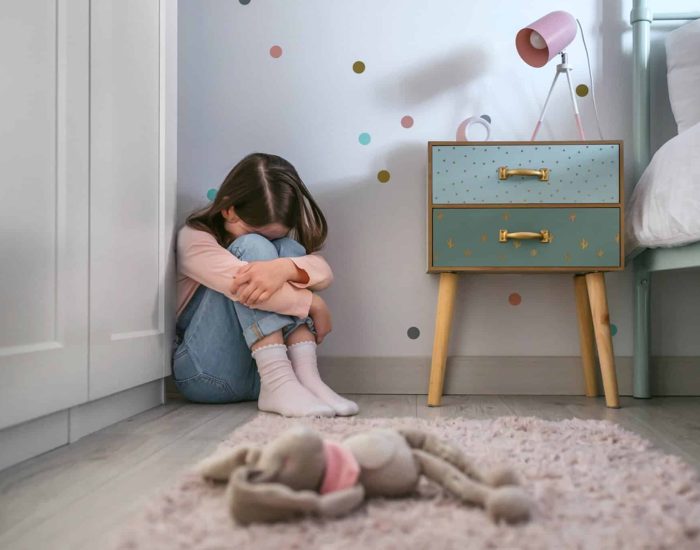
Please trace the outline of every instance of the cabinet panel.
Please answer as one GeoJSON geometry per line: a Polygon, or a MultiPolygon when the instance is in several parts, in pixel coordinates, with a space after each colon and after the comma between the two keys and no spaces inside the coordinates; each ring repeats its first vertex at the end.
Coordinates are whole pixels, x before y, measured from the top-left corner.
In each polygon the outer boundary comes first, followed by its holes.
{"type": "Polygon", "coordinates": [[[607,270],[621,268],[620,209],[616,207],[596,208],[434,208],[432,214],[432,265],[430,269],[459,268],[481,270],[492,268],[519,270],[523,268],[547,270],[553,268],[572,270],[599,268],[607,270]],[[521,238],[534,236],[546,232],[547,238],[521,238]]]}
{"type": "Polygon", "coordinates": [[[89,8],[87,0],[8,0],[0,3],[0,64],[4,73],[0,83],[0,191],[0,231],[2,247],[0,267],[0,377],[0,428],[53,412],[85,401],[87,397],[87,329],[88,114],[88,64],[89,8]]]}
{"type": "Polygon", "coordinates": [[[164,244],[164,187],[160,174],[160,14],[158,0],[91,0],[91,113],[90,276],[90,400],[162,377],[164,356],[164,272],[166,252],[164,244]]]}
{"type": "Polygon", "coordinates": [[[433,143],[429,149],[431,167],[432,199],[433,204],[457,204],[506,203],[510,204],[601,203],[620,203],[621,159],[622,150],[619,142],[599,142],[589,141],[584,143],[578,142],[534,142],[530,143],[492,142],[433,143]],[[546,182],[536,176],[511,175],[511,171],[522,170],[547,170],[546,182]],[[499,177],[499,168],[504,168],[503,178],[499,177]]]}

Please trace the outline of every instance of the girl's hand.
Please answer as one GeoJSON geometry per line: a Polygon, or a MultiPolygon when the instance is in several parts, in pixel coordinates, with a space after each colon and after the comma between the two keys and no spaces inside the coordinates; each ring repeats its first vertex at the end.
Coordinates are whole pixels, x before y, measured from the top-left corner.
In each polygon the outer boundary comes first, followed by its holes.
{"type": "Polygon", "coordinates": [[[231,292],[238,301],[249,307],[267,300],[287,282],[295,276],[297,271],[295,264],[289,258],[280,258],[275,260],[251,262],[239,269],[234,278],[231,288],[231,292]]]}
{"type": "Polygon", "coordinates": [[[317,345],[320,345],[327,334],[331,332],[332,328],[332,322],[330,310],[323,299],[316,294],[313,294],[311,306],[309,312],[309,316],[312,318],[316,332],[316,341],[317,345]]]}

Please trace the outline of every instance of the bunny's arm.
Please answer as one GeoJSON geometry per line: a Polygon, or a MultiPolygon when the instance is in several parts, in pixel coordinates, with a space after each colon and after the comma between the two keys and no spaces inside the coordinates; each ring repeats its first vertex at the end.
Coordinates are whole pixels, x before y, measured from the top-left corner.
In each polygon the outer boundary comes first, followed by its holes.
{"type": "Polygon", "coordinates": [[[518,485],[519,481],[516,475],[510,468],[498,466],[485,470],[478,469],[459,447],[448,441],[440,439],[428,432],[410,428],[400,428],[399,431],[413,449],[420,449],[447,462],[472,479],[496,487],[508,485],[518,485]]]}
{"type": "Polygon", "coordinates": [[[399,431],[413,449],[419,449],[442,460],[452,465],[469,477],[478,481],[484,481],[483,477],[474,465],[465,455],[459,447],[447,441],[439,439],[431,433],[416,429],[408,428],[400,428],[399,431]]]}
{"type": "Polygon", "coordinates": [[[413,454],[420,466],[422,474],[434,481],[461,500],[468,503],[483,506],[492,488],[485,485],[468,477],[454,465],[442,458],[420,449],[413,449],[413,454]]]}
{"type": "Polygon", "coordinates": [[[248,463],[254,462],[260,454],[260,448],[256,446],[241,445],[226,451],[217,453],[202,460],[194,469],[205,478],[217,481],[228,481],[231,474],[238,467],[248,463]]]}
{"type": "Polygon", "coordinates": [[[364,488],[360,485],[355,485],[349,488],[324,494],[320,497],[318,505],[317,513],[324,517],[338,517],[349,513],[356,508],[363,502],[365,495],[364,488]]]}
{"type": "Polygon", "coordinates": [[[452,464],[434,455],[419,449],[413,449],[413,455],[421,468],[421,473],[430,479],[436,482],[461,501],[483,507],[494,521],[504,520],[509,523],[515,523],[527,521],[530,517],[533,506],[527,495],[518,487],[493,487],[469,478],[452,464]]]}

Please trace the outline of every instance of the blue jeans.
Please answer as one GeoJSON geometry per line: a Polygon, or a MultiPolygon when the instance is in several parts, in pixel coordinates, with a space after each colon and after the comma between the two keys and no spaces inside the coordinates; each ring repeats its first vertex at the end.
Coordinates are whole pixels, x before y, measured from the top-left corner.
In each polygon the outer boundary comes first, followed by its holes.
{"type": "MultiPolygon", "coordinates": [[[[305,324],[313,331],[313,323],[310,317],[303,319],[271,312],[249,308],[216,291],[200,285],[192,298],[178,318],[176,328],[177,339],[173,359],[173,378],[180,392],[190,401],[206,403],[226,403],[258,399],[260,380],[250,349],[253,344],[264,337],[281,330],[285,338],[299,326],[305,324]]],[[[257,234],[248,234],[238,238],[227,249],[240,259],[245,261],[270,260],[280,257],[298,257],[306,254],[304,248],[291,238],[283,238],[271,241],[257,234]]]]}

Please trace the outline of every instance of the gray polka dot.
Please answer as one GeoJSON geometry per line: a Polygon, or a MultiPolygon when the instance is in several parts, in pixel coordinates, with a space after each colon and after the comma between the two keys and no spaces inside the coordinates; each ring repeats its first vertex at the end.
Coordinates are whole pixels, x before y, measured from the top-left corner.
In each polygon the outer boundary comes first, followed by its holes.
{"type": "Polygon", "coordinates": [[[407,335],[410,339],[414,340],[420,337],[420,330],[416,327],[410,327],[407,331],[407,335]]]}

